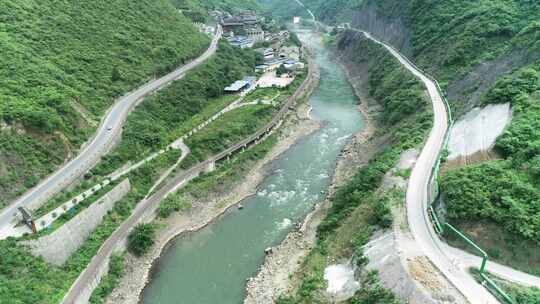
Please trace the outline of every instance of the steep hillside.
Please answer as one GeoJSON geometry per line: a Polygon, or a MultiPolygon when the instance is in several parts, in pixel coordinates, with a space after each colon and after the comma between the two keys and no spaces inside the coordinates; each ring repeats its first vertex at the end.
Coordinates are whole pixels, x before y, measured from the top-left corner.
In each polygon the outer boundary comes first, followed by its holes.
{"type": "Polygon", "coordinates": [[[201,53],[208,46],[209,39],[198,33],[189,20],[180,14],[168,0],[151,1],[147,0],[138,1],[116,0],[103,2],[87,1],[56,1],[50,2],[13,0],[4,2],[0,10],[0,148],[0,205],[12,199],[26,188],[31,186],[73,154],[92,133],[100,118],[117,97],[146,81],[153,76],[164,73],[201,53]]]}
{"type": "MultiPolygon", "coordinates": [[[[447,90],[456,108],[460,111],[480,102],[480,97],[500,76],[540,59],[540,5],[539,1],[523,0],[497,0],[467,1],[461,0],[439,1],[417,0],[410,1],[400,0],[304,0],[303,3],[312,10],[319,20],[328,24],[338,24],[351,22],[351,26],[372,32],[378,37],[391,43],[416,61],[421,67],[434,74],[447,90]]],[[[264,4],[275,13],[288,18],[293,15],[302,13],[302,7],[293,1],[275,0],[262,0],[264,4]]]]}
{"type": "Polygon", "coordinates": [[[479,103],[481,95],[502,76],[517,68],[532,63],[540,57],[540,3],[533,1],[467,1],[459,0],[434,2],[421,0],[409,1],[370,1],[360,7],[354,15],[352,25],[370,31],[391,42],[413,58],[421,66],[435,75],[448,92],[450,100],[459,113],[479,103]]]}
{"type": "Polygon", "coordinates": [[[491,161],[450,171],[442,178],[449,219],[472,235],[487,251],[494,258],[524,271],[540,275],[540,185],[540,108],[540,61],[535,65],[522,69],[500,80],[482,99],[486,103],[511,102],[514,114],[513,121],[504,134],[498,138],[495,147],[503,159],[491,161]]]}
{"type": "Polygon", "coordinates": [[[173,82],[169,87],[149,97],[146,101],[136,108],[128,119],[124,128],[123,138],[116,148],[103,158],[103,162],[92,171],[96,174],[104,175],[113,171],[128,161],[138,161],[141,157],[166,146],[194,127],[194,123],[200,122],[201,117],[207,108],[218,107],[231,102],[236,96],[224,95],[223,89],[231,83],[251,73],[255,64],[255,54],[252,50],[236,48],[225,42],[221,42],[215,56],[202,66],[195,69],[180,81],[173,82]]]}
{"type": "MultiPolygon", "coordinates": [[[[346,22],[352,18],[353,11],[362,4],[364,0],[305,0],[301,2],[308,8],[322,21],[330,24],[346,22]]],[[[284,19],[289,19],[293,16],[301,16],[309,19],[310,17],[306,10],[295,1],[281,0],[259,0],[266,9],[271,12],[273,16],[280,17],[284,19]]]]}

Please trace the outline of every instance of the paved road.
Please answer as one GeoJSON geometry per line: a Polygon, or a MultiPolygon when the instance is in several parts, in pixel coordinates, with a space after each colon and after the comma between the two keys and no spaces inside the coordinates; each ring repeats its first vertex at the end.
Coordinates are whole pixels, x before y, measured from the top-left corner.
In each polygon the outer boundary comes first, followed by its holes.
{"type": "Polygon", "coordinates": [[[60,191],[76,179],[81,176],[94,165],[98,162],[101,157],[108,151],[120,135],[124,123],[128,115],[133,108],[149,94],[164,87],[173,81],[182,77],[189,71],[202,63],[215,53],[222,31],[219,26],[209,48],[201,56],[187,64],[168,74],[158,79],[154,80],[127,94],[120,98],[108,112],[99,127],[92,141],[83,148],[79,155],[54,173],[9,206],[3,209],[0,214],[0,228],[10,223],[13,219],[18,207],[25,206],[31,206],[35,208],[60,191]]]}
{"type": "MultiPolygon", "coordinates": [[[[514,269],[510,267],[493,262],[488,261],[486,270],[491,273],[503,279],[525,286],[540,288],[540,277],[528,274],[514,269]]],[[[460,267],[469,268],[473,267],[478,268],[482,261],[482,258],[459,249],[450,246],[445,243],[443,247],[445,251],[450,252],[453,256],[457,257],[457,261],[460,265],[460,267]]]]}

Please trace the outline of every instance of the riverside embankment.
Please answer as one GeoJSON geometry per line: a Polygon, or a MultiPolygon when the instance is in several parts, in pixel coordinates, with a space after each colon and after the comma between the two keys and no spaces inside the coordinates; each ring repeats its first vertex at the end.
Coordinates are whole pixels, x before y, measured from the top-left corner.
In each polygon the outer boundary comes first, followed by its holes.
{"type": "Polygon", "coordinates": [[[150,283],[145,290],[143,299],[144,303],[179,303],[179,298],[185,303],[240,303],[243,298],[246,279],[256,273],[258,267],[264,262],[264,249],[279,244],[293,228],[295,223],[301,222],[317,202],[323,199],[330,183],[339,154],[352,135],[358,132],[363,126],[363,119],[357,108],[357,100],[343,70],[331,60],[319,37],[312,36],[316,56],[315,61],[321,71],[321,83],[310,99],[310,104],[313,108],[311,114],[316,120],[324,122],[323,127],[312,135],[305,138],[285,152],[267,167],[270,172],[259,187],[255,195],[241,201],[243,210],[229,209],[215,222],[196,233],[185,235],[174,240],[167,248],[156,265],[156,270],[150,283]]]}
{"type": "MultiPolygon", "coordinates": [[[[359,168],[367,163],[374,153],[382,148],[384,140],[370,141],[377,127],[377,122],[371,117],[379,111],[380,106],[365,93],[367,89],[361,85],[362,81],[357,81],[357,75],[365,75],[365,73],[351,73],[350,67],[353,66],[341,58],[338,59],[355,94],[360,102],[357,108],[363,115],[363,127],[357,133],[352,136],[339,155],[327,194],[325,199],[319,202],[295,230],[290,231],[282,243],[273,249],[272,253],[266,256],[264,263],[254,277],[250,278],[246,286],[246,296],[244,300],[244,304],[260,304],[274,303],[279,296],[287,293],[293,289],[297,282],[292,281],[290,275],[297,272],[302,262],[316,243],[316,232],[317,228],[326,215],[330,203],[329,199],[336,189],[350,179],[359,168]]],[[[300,39],[306,43],[311,42],[310,35],[299,35],[300,39]]]]}

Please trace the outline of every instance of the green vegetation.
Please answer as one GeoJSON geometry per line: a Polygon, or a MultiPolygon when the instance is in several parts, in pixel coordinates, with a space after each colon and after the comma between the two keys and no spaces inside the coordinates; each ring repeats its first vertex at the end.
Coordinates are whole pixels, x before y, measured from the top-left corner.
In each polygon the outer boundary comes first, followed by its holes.
{"type": "Polygon", "coordinates": [[[51,135],[38,138],[31,134],[19,133],[16,129],[8,130],[1,129],[0,132],[0,208],[9,202],[13,198],[23,194],[25,190],[37,184],[41,178],[51,173],[55,167],[61,165],[68,152],[61,139],[57,136],[51,135]]]}
{"type": "Polygon", "coordinates": [[[141,256],[148,252],[152,247],[154,243],[155,230],[155,226],[151,224],[138,224],[130,233],[128,236],[128,250],[132,253],[137,256],[141,256]]]}
{"type": "MultiPolygon", "coordinates": [[[[540,289],[531,287],[525,287],[508,282],[493,275],[489,274],[488,275],[492,281],[493,280],[509,297],[513,299],[516,304],[540,304],[540,289]]],[[[480,281],[479,271],[477,269],[473,269],[472,272],[476,279],[480,281]]],[[[496,295],[495,291],[493,291],[496,295]]]]}
{"type": "Polygon", "coordinates": [[[172,213],[181,211],[192,208],[192,206],[184,197],[177,195],[170,195],[164,200],[159,205],[157,213],[160,218],[165,218],[169,217],[172,213]]]}
{"type": "Polygon", "coordinates": [[[129,117],[125,127],[121,143],[115,150],[103,157],[103,163],[92,172],[99,175],[104,175],[111,172],[129,160],[138,160],[143,156],[164,147],[188,132],[194,127],[212,116],[233,101],[237,97],[224,95],[223,89],[231,83],[252,72],[255,62],[255,56],[253,51],[235,48],[225,42],[221,42],[217,54],[206,63],[187,74],[183,79],[174,82],[169,86],[150,97],[135,109],[129,117]]]}
{"type": "Polygon", "coordinates": [[[92,304],[100,304],[104,303],[107,296],[113,291],[115,287],[118,283],[124,272],[124,255],[112,255],[109,264],[109,270],[107,276],[103,277],[98,286],[94,291],[89,301],[92,304]]]}
{"type": "Polygon", "coordinates": [[[195,22],[208,22],[212,19],[208,16],[208,11],[217,10],[234,13],[244,10],[258,10],[260,7],[256,0],[204,0],[200,1],[194,0],[173,0],[173,4],[184,13],[183,14],[195,22]]]}
{"type": "MultiPolygon", "coordinates": [[[[91,196],[76,205],[67,212],[58,217],[48,229],[44,230],[37,234],[33,234],[28,237],[37,238],[50,233],[54,231],[70,220],[91,205],[97,201],[119,184],[119,182],[114,182],[102,188],[91,196]]],[[[51,211],[58,207],[62,203],[67,202],[56,199],[52,202],[59,202],[55,205],[51,204],[47,206],[51,211]]],[[[43,212],[42,216],[43,215],[50,211],[48,210],[45,212],[41,211],[42,209],[41,207],[33,216],[40,216],[39,213],[43,212]]],[[[39,228],[40,223],[36,222],[39,228]]]]}
{"type": "Polygon", "coordinates": [[[450,220],[470,233],[474,230],[483,232],[472,237],[484,245],[495,259],[529,272],[540,273],[540,257],[537,253],[540,246],[540,191],[539,183],[540,135],[540,63],[520,70],[500,80],[483,98],[484,103],[512,102],[513,120],[505,132],[497,139],[495,148],[504,159],[492,161],[447,172],[444,177],[442,185],[448,208],[448,215],[450,220]],[[495,222],[500,229],[482,229],[470,224],[481,221],[485,226],[495,222]],[[498,234],[490,233],[498,230],[498,234]],[[501,238],[500,243],[494,241],[501,238]]]}
{"type": "Polygon", "coordinates": [[[129,174],[132,189],[123,199],[116,203],[112,211],[104,217],[103,221],[87,240],[69,259],[61,268],[48,264],[41,258],[37,258],[31,255],[28,250],[15,240],[11,239],[0,241],[0,282],[0,299],[10,299],[10,303],[19,304],[31,303],[48,304],[59,303],[73,282],[96,253],[103,243],[131,213],[136,204],[143,198],[162,171],[176,162],[176,153],[167,152],[150,163],[129,174]]]}
{"type": "Polygon", "coordinates": [[[137,1],[118,0],[103,2],[64,2],[22,1],[18,0],[4,3],[0,9],[0,43],[2,50],[0,70],[0,125],[6,123],[11,130],[2,127],[0,133],[0,201],[8,201],[35,184],[68,157],[70,151],[74,152],[94,132],[94,125],[78,113],[83,110],[89,119],[97,122],[116,98],[153,77],[167,72],[202,53],[209,43],[209,38],[201,34],[166,0],[153,1],[149,0],[137,1]]]}
{"type": "Polygon", "coordinates": [[[360,65],[368,63],[369,73],[369,94],[379,101],[383,107],[379,120],[384,126],[393,126],[399,123],[402,128],[392,128],[394,142],[399,143],[406,149],[414,147],[424,139],[426,131],[430,129],[432,124],[432,113],[423,84],[416,78],[382,47],[367,40],[362,34],[348,30],[337,40],[337,49],[353,55],[348,56],[351,63],[360,65]]]}
{"type": "Polygon", "coordinates": [[[412,40],[414,55],[420,65],[436,73],[441,82],[461,76],[475,65],[516,49],[523,49],[533,51],[539,49],[540,34],[538,20],[540,20],[540,5],[537,1],[499,0],[465,1],[461,0],[443,1],[435,3],[424,0],[411,1],[408,8],[407,19],[413,33],[412,40]]]}
{"type": "Polygon", "coordinates": [[[195,163],[203,161],[209,157],[228,148],[248,136],[253,134],[271,120],[276,111],[274,107],[266,105],[248,105],[226,113],[187,140],[186,144],[191,148],[191,153],[182,165],[184,169],[195,163]]]}
{"type": "Polygon", "coordinates": [[[512,286],[507,285],[504,288],[507,293],[515,300],[517,304],[540,304],[540,289],[536,288],[530,288],[518,286],[512,286]]]}
{"type": "Polygon", "coordinates": [[[219,163],[216,170],[212,172],[204,174],[198,177],[181,189],[175,196],[180,200],[189,197],[200,200],[208,199],[212,193],[224,193],[228,191],[236,185],[241,182],[247,172],[252,168],[255,163],[265,157],[266,155],[278,141],[277,135],[271,135],[262,142],[255,146],[251,147],[244,152],[234,155],[228,162],[219,163]]]}
{"type": "MultiPolygon", "coordinates": [[[[329,24],[338,24],[351,21],[354,10],[360,7],[364,0],[303,0],[302,2],[316,15],[317,19],[329,24]]],[[[264,8],[274,16],[277,16],[288,21],[292,19],[293,16],[300,16],[308,20],[311,20],[311,16],[307,13],[306,9],[298,4],[294,1],[280,0],[260,0],[264,8]]]]}

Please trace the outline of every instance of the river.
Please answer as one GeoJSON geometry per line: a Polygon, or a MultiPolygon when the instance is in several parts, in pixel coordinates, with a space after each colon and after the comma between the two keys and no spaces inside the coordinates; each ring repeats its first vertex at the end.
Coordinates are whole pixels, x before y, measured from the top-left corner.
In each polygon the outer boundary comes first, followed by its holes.
{"type": "Polygon", "coordinates": [[[298,30],[299,39],[315,50],[315,62],[321,70],[321,81],[309,100],[313,108],[312,118],[325,122],[323,127],[312,135],[302,139],[270,164],[270,173],[259,187],[257,194],[242,201],[243,209],[232,208],[212,224],[198,232],[176,238],[167,248],[159,260],[157,267],[143,293],[143,302],[149,304],[189,304],[242,303],[246,279],[256,274],[258,268],[264,261],[264,248],[278,245],[293,228],[295,223],[302,221],[316,203],[322,200],[329,185],[340,152],[351,136],[363,128],[363,118],[357,108],[358,101],[340,65],[332,60],[332,54],[324,47],[320,36],[306,30],[298,30]]]}

